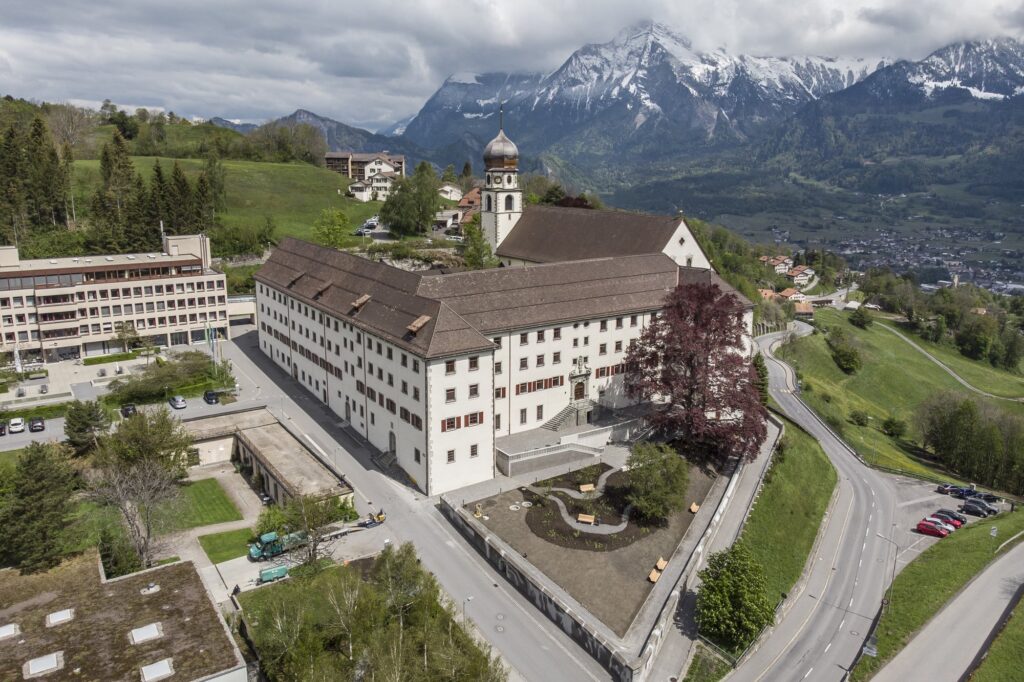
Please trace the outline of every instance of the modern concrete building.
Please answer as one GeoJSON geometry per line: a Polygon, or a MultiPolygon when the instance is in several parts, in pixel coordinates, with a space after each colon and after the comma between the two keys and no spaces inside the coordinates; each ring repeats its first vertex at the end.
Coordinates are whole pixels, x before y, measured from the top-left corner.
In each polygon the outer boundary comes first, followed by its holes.
{"type": "Polygon", "coordinates": [[[121,325],[133,325],[140,337],[148,337],[157,346],[178,346],[206,341],[213,333],[228,338],[226,276],[211,269],[210,241],[205,235],[165,236],[161,253],[120,254],[47,259],[21,260],[15,246],[0,246],[0,350],[18,355],[19,361],[49,361],[72,357],[100,355],[123,350],[116,339],[121,325]]]}

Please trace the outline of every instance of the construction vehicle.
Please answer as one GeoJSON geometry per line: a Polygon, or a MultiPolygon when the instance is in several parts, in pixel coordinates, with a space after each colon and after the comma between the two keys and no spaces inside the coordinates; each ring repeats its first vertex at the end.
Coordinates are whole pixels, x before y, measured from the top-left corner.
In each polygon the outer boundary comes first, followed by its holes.
{"type": "Polygon", "coordinates": [[[358,526],[366,529],[375,527],[384,523],[386,519],[386,514],[382,509],[378,514],[370,513],[368,514],[366,519],[359,522],[358,526]]]}
{"type": "Polygon", "coordinates": [[[256,543],[249,546],[249,559],[255,561],[262,561],[282,554],[295,548],[306,544],[307,538],[305,532],[300,531],[281,536],[274,532],[267,533],[259,537],[256,543]]]}
{"type": "Polygon", "coordinates": [[[288,566],[284,565],[280,565],[260,570],[257,584],[264,584],[285,578],[288,574],[288,566]]]}

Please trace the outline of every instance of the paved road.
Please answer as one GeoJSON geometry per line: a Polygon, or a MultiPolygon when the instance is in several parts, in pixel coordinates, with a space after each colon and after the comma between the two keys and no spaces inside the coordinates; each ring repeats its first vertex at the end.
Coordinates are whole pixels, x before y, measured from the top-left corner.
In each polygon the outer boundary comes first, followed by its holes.
{"type": "MultiPolygon", "coordinates": [[[[756,652],[730,676],[729,680],[841,680],[860,649],[890,578],[896,550],[885,538],[895,535],[896,542],[903,545],[910,542],[904,532],[895,526],[897,494],[893,484],[885,477],[862,464],[845,444],[831,433],[793,391],[794,379],[790,369],[771,355],[770,346],[787,338],[788,331],[757,338],[758,345],[766,357],[769,369],[771,394],[788,416],[811,433],[820,443],[839,474],[839,492],[832,512],[824,521],[823,536],[813,560],[813,567],[802,591],[794,596],[791,608],[756,652]]],[[[809,333],[809,326],[800,324],[801,333],[809,333]]]]}
{"type": "Polygon", "coordinates": [[[532,680],[603,681],[611,678],[605,670],[494,571],[458,534],[436,509],[437,498],[429,498],[385,476],[370,463],[369,453],[339,428],[339,417],[325,409],[321,403],[268,360],[255,347],[256,335],[253,331],[223,345],[224,357],[231,361],[238,377],[254,384],[256,392],[264,398],[270,410],[287,421],[351,483],[356,493],[356,507],[362,513],[383,508],[388,514],[387,524],[379,529],[394,543],[412,541],[424,566],[431,571],[459,609],[465,604],[466,617],[516,671],[514,678],[532,680]]]}
{"type": "MultiPolygon", "coordinates": [[[[879,323],[880,326],[900,338],[906,342],[948,373],[958,382],[971,391],[975,393],[992,399],[1019,402],[1024,401],[1024,398],[1018,398],[999,396],[984,391],[972,385],[955,372],[949,367],[911,339],[897,330],[884,323],[879,323]]],[[[1024,384],[1022,384],[1022,390],[1024,390],[1024,384]]]]}
{"type": "Polygon", "coordinates": [[[1008,552],[985,570],[920,631],[914,638],[874,679],[878,682],[906,682],[910,680],[957,681],[967,671],[975,656],[986,645],[986,640],[1009,604],[1016,591],[1024,582],[1024,543],[1008,552]]]}

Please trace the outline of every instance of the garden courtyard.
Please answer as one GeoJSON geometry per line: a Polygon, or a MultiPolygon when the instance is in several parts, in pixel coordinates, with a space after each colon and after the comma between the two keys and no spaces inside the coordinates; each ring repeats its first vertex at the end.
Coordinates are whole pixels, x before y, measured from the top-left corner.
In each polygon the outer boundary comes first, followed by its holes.
{"type": "Polygon", "coordinates": [[[670,513],[663,521],[649,521],[632,512],[624,522],[624,513],[628,507],[629,475],[621,467],[601,463],[540,481],[529,487],[522,487],[466,504],[466,510],[477,516],[477,520],[507,543],[621,637],[625,635],[654,586],[649,577],[659,560],[685,561],[686,557],[672,557],[692,524],[695,514],[690,511],[690,504],[702,505],[718,474],[712,471],[689,463],[684,508],[670,513]],[[578,523],[579,514],[593,516],[597,524],[578,523]]]}

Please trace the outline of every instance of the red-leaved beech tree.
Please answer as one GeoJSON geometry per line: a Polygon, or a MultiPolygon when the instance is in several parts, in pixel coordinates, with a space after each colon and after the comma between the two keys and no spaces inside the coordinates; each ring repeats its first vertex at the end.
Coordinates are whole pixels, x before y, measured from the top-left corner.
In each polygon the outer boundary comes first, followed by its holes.
{"type": "Polygon", "coordinates": [[[766,411],[759,398],[756,369],[743,352],[744,310],[737,296],[709,282],[679,285],[667,296],[665,308],[630,346],[627,352],[625,386],[630,397],[644,400],[657,399],[658,404],[650,417],[652,424],[678,440],[683,449],[715,458],[722,462],[732,456],[754,460],[766,435],[766,411]]]}

